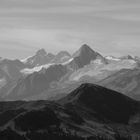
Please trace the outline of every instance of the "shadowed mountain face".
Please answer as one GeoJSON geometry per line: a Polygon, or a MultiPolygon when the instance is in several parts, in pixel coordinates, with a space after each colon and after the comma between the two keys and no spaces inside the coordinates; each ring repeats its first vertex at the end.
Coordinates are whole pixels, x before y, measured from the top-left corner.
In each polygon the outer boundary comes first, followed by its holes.
{"type": "Polygon", "coordinates": [[[1,88],[6,85],[6,84],[11,82],[20,78],[21,76],[20,70],[26,67],[27,67],[27,66],[18,60],[12,60],[4,59],[0,61],[0,88],[1,88]]]}
{"type": "Polygon", "coordinates": [[[29,65],[33,67],[42,65],[50,63],[51,61],[55,56],[52,54],[51,53],[47,54],[47,52],[43,49],[41,49],[37,51],[35,55],[28,58],[24,60],[22,60],[24,63],[29,65]]]}
{"type": "Polygon", "coordinates": [[[67,62],[71,57],[71,55],[69,53],[65,51],[60,51],[62,52],[59,52],[51,62],[52,63],[60,64],[61,63],[67,62]]]}
{"type": "Polygon", "coordinates": [[[124,93],[124,94],[137,100],[140,100],[140,79],[139,81],[140,77],[140,69],[135,69],[131,70],[129,69],[126,69],[122,70],[108,77],[100,82],[99,83],[99,84],[114,90],[124,93]]]}
{"type": "Polygon", "coordinates": [[[43,49],[41,49],[37,51],[35,55],[21,61],[24,62],[26,64],[27,64],[33,67],[39,66],[51,63],[58,64],[63,63],[67,61],[71,58],[71,56],[68,52],[64,51],[59,52],[57,55],[51,54],[53,53],[48,53],[47,55],[47,52],[43,49]]]}
{"type": "Polygon", "coordinates": [[[82,84],[79,88],[74,91],[65,98],[60,101],[62,102],[70,103],[77,106],[84,106],[84,107],[89,109],[94,112],[95,111],[99,116],[100,117],[105,120],[109,120],[114,121],[120,123],[128,123],[131,115],[135,114],[136,109],[136,105],[134,101],[123,95],[117,92],[103,88],[99,86],[90,84],[82,84]]]}
{"type": "Polygon", "coordinates": [[[18,60],[11,60],[5,59],[0,62],[0,67],[1,71],[4,71],[2,72],[6,74],[4,75],[7,75],[7,78],[15,79],[21,75],[20,70],[26,67],[23,63],[18,60]]]}
{"type": "Polygon", "coordinates": [[[3,88],[1,91],[1,94],[8,93],[10,94],[7,94],[7,98],[12,99],[10,100],[24,99],[24,98],[39,94],[44,91],[48,89],[51,85],[57,83],[67,72],[67,70],[65,66],[59,65],[52,65],[54,66],[50,66],[46,71],[46,69],[42,69],[40,72],[36,72],[28,76],[21,79],[15,84],[12,85],[7,88],[3,88]]]}
{"type": "Polygon", "coordinates": [[[105,60],[100,54],[92,50],[88,45],[84,44],[78,51],[73,54],[73,58],[74,58],[72,62],[70,63],[71,67],[75,68],[73,69],[81,68],[88,64],[93,60],[97,59],[97,58],[102,60],[103,61],[105,60]]]}
{"type": "Polygon", "coordinates": [[[41,139],[56,140],[73,140],[71,139],[78,140],[107,139],[117,139],[140,138],[140,120],[138,119],[140,116],[140,103],[129,98],[119,93],[96,85],[90,84],[82,84],[81,86],[72,92],[64,98],[59,100],[55,102],[41,101],[34,101],[26,102],[22,101],[10,102],[0,102],[0,139],[12,140],[9,138],[18,138],[18,140],[29,140],[36,140],[41,139]]]}

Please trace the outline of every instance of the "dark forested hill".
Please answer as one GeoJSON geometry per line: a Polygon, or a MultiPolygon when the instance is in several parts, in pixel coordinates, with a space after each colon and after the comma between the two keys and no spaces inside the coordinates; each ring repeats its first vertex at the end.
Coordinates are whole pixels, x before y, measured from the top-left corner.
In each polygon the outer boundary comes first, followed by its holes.
{"type": "Polygon", "coordinates": [[[57,101],[31,101],[27,102],[23,101],[7,102],[0,102],[0,140],[45,140],[43,139],[52,140],[92,140],[97,139],[101,140],[110,139],[131,139],[140,138],[140,103],[126,96],[112,90],[107,89],[96,85],[90,84],[82,84],[81,86],[69,94],[65,97],[57,101]]]}

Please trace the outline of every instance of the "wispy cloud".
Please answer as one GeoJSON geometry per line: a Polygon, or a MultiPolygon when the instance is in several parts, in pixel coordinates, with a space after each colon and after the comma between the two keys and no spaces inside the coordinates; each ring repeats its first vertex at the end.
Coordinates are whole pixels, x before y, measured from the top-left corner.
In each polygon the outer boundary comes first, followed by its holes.
{"type": "Polygon", "coordinates": [[[139,39],[140,31],[140,0],[75,0],[12,0],[0,0],[0,55],[10,57],[15,57],[14,51],[6,53],[6,50],[18,50],[19,54],[18,58],[19,57],[24,57],[33,52],[38,48],[44,47],[48,51],[54,52],[55,53],[59,50],[67,50],[71,52],[77,49],[83,43],[88,43],[92,45],[94,49],[101,52],[106,54],[111,53],[119,54],[126,53],[124,54],[130,53],[131,50],[134,55],[139,55],[140,51],[139,47],[140,43],[139,39]],[[20,54],[20,50],[22,50],[20,54]]]}

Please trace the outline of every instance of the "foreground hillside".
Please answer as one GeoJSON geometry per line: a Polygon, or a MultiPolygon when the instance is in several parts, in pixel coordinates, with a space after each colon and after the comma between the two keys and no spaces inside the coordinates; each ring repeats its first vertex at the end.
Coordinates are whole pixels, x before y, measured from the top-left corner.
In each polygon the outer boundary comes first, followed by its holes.
{"type": "Polygon", "coordinates": [[[45,139],[50,140],[78,140],[111,139],[135,139],[140,138],[140,103],[130,98],[119,93],[96,85],[90,84],[82,84],[81,86],[69,94],[65,97],[59,100],[54,102],[44,101],[33,101],[27,102],[23,101],[7,102],[0,102],[0,140],[41,140],[45,139]]]}

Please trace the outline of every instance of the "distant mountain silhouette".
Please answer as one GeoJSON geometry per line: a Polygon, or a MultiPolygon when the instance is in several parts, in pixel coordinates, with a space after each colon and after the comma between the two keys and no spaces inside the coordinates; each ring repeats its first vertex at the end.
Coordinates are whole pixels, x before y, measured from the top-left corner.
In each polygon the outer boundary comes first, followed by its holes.
{"type": "Polygon", "coordinates": [[[58,64],[63,63],[67,61],[71,58],[71,56],[68,52],[64,51],[59,52],[57,55],[51,54],[53,53],[50,53],[46,54],[48,53],[44,50],[46,49],[41,49],[37,51],[35,55],[30,57],[23,60],[21,61],[24,62],[26,64],[27,64],[33,67],[38,66],[39,66],[51,63],[58,64]]]}
{"type": "Polygon", "coordinates": [[[24,99],[25,97],[29,97],[34,95],[39,94],[48,89],[51,85],[52,82],[57,83],[67,72],[67,70],[65,66],[59,65],[52,65],[54,66],[50,66],[47,70],[45,69],[43,69],[39,72],[35,72],[32,74],[28,76],[21,79],[19,79],[17,83],[9,87],[5,88],[4,87],[1,91],[1,94],[8,93],[7,98],[14,100],[20,99],[24,99]]]}
{"type": "MultiPolygon", "coordinates": [[[[59,93],[65,89],[74,89],[70,87],[74,84],[77,85],[80,83],[86,82],[97,83],[102,80],[111,76],[119,75],[120,70],[125,69],[130,70],[129,75],[134,75],[133,72],[134,69],[139,69],[140,65],[139,57],[133,57],[129,55],[119,58],[112,56],[103,57],[101,54],[95,51],[89,46],[85,44],[71,56],[67,51],[62,51],[55,55],[51,53],[46,53],[45,49],[41,49],[36,52],[36,54],[23,60],[16,60],[0,59],[0,99],[2,100],[9,99],[7,100],[26,99],[31,99],[32,94],[35,99],[44,99],[45,95],[42,95],[49,92],[52,93],[52,97],[45,97],[48,98],[55,98],[54,96],[60,97],[54,93],[55,89],[59,93]],[[57,69],[54,65],[61,65],[61,69],[57,69]],[[49,72],[47,76],[44,72],[52,70],[52,72],[49,72]]],[[[123,92],[131,97],[135,96],[135,100],[139,95],[139,88],[133,90],[135,83],[134,83],[128,87],[124,86],[123,90],[118,90],[117,86],[107,86],[107,87],[123,92]]],[[[121,83],[125,83],[125,79],[121,78],[121,83]]],[[[103,85],[112,85],[111,79],[111,84],[107,84],[103,82],[103,85]]],[[[122,77],[126,77],[123,74],[122,77]]],[[[135,82],[138,84],[137,87],[139,82],[135,82]]],[[[102,85],[102,81],[100,84],[102,85]]],[[[64,93],[60,94],[63,95],[64,93]]]]}
{"type": "Polygon", "coordinates": [[[49,53],[47,55],[47,52],[43,49],[41,49],[37,51],[35,55],[21,61],[24,62],[26,64],[33,66],[31,67],[38,66],[50,63],[51,61],[55,56],[53,54],[49,53]]]}
{"type": "Polygon", "coordinates": [[[0,61],[0,82],[1,80],[0,85],[0,89],[4,86],[11,82],[16,80],[20,78],[22,74],[21,75],[20,70],[25,69],[23,68],[28,67],[19,60],[12,60],[4,59],[0,61]]]}
{"type": "Polygon", "coordinates": [[[62,52],[59,52],[51,62],[53,63],[60,64],[58,63],[63,63],[67,61],[71,58],[71,56],[68,52],[64,51],[60,51],[62,52]]]}
{"type": "Polygon", "coordinates": [[[77,51],[73,54],[73,58],[75,58],[73,60],[70,64],[72,67],[78,69],[76,68],[81,68],[88,64],[93,60],[97,59],[97,58],[102,60],[102,61],[106,60],[102,57],[104,56],[102,56],[98,53],[92,50],[88,45],[84,44],[85,45],[81,45],[83,46],[77,51]]]}

